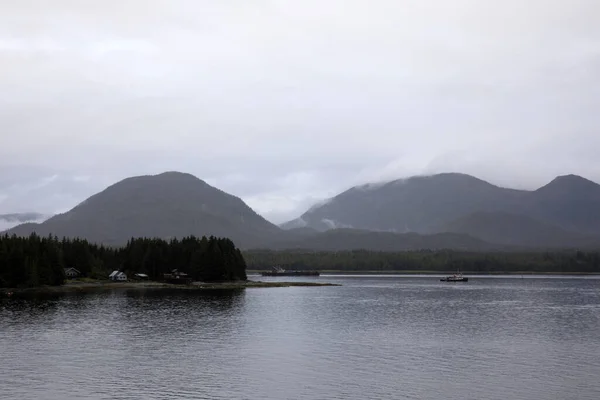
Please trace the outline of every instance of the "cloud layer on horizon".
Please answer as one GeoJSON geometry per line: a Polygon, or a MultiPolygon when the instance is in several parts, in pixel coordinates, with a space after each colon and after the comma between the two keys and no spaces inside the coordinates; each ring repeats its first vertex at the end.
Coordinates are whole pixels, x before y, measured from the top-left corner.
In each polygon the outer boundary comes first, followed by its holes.
{"type": "Polygon", "coordinates": [[[317,201],[357,184],[448,171],[469,173],[503,186],[535,189],[560,174],[575,173],[600,182],[598,118],[600,62],[600,3],[594,0],[539,0],[521,1],[439,0],[371,1],[345,0],[290,2],[278,0],[252,2],[192,0],[109,0],[102,2],[24,0],[0,6],[0,213],[27,211],[50,213],[67,210],[90,195],[127,176],[175,170],[189,172],[226,191],[239,196],[267,218],[279,222],[296,217],[317,201]]]}

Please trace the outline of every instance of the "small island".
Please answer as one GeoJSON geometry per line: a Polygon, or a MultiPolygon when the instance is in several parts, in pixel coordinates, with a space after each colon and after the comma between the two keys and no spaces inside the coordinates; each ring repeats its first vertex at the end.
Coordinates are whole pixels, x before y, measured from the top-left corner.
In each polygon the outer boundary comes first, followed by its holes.
{"type": "Polygon", "coordinates": [[[310,282],[259,282],[247,280],[246,263],[241,252],[230,239],[211,236],[199,238],[193,236],[167,241],[162,239],[132,238],[124,247],[106,247],[83,240],[52,237],[43,237],[33,234],[26,238],[6,235],[0,237],[0,287],[5,295],[15,292],[66,292],[117,288],[142,289],[174,288],[187,290],[202,289],[229,289],[267,287],[308,286],[323,286],[331,284],[310,282]]]}

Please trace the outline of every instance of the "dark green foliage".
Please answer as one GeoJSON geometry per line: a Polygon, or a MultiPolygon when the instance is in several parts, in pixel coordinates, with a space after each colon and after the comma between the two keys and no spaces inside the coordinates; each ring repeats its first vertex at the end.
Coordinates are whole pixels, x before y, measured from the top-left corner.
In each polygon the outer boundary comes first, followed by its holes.
{"type": "Polygon", "coordinates": [[[130,275],[137,273],[146,273],[154,280],[162,280],[164,274],[170,272],[174,269],[188,274],[196,281],[219,281],[246,280],[246,265],[241,253],[229,239],[212,237],[206,238],[187,237],[180,240],[174,239],[170,241],[144,238],[132,239],[122,248],[109,248],[78,239],[65,239],[61,241],[51,236],[43,238],[33,234],[26,238],[5,235],[0,237],[0,287],[32,287],[42,285],[61,285],[65,282],[64,268],[73,267],[80,271],[83,277],[106,278],[112,270],[120,270],[130,275]]]}
{"type": "Polygon", "coordinates": [[[390,252],[355,251],[326,252],[280,251],[246,251],[244,255],[250,270],[263,270],[275,265],[279,265],[287,269],[318,270],[401,272],[453,272],[460,268],[463,272],[484,274],[501,273],[600,273],[600,252],[569,251],[555,252],[530,252],[514,253],[502,252],[488,253],[476,252],[430,251],[390,252]]]}
{"type": "Polygon", "coordinates": [[[424,249],[458,249],[466,251],[488,251],[503,247],[487,243],[479,239],[464,234],[448,233],[443,233],[428,235],[422,235],[414,233],[406,233],[378,232],[345,228],[343,229],[334,229],[320,233],[307,234],[302,237],[297,236],[294,240],[286,241],[283,234],[280,242],[272,242],[266,248],[273,250],[308,250],[326,252],[357,250],[382,251],[410,251],[424,249]]]}
{"type": "Polygon", "coordinates": [[[34,286],[45,285],[61,285],[65,279],[62,252],[62,243],[53,237],[42,238],[33,234],[27,238],[10,237],[6,236],[0,237],[0,287],[34,286]]]}
{"type": "Polygon", "coordinates": [[[125,247],[116,250],[116,263],[106,270],[119,269],[129,274],[138,273],[148,274],[152,280],[161,280],[164,273],[169,273],[174,269],[189,274],[195,281],[217,281],[246,280],[245,263],[243,259],[235,258],[237,254],[241,254],[232,241],[226,238],[206,237],[199,238],[191,236],[179,240],[175,239],[168,242],[161,239],[131,239],[125,247]],[[233,258],[234,262],[230,262],[233,258]]]}

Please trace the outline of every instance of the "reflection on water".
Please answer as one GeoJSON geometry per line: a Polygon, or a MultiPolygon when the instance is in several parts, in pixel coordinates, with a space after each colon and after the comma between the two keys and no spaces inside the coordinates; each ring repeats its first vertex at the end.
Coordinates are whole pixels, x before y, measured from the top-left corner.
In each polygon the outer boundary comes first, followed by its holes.
{"type": "Polygon", "coordinates": [[[213,291],[117,290],[106,292],[37,296],[0,299],[0,399],[233,399],[400,399],[442,398],[447,399],[600,399],[600,279],[476,279],[466,284],[440,283],[437,278],[360,277],[321,276],[317,280],[341,283],[342,287],[303,287],[213,291]]]}

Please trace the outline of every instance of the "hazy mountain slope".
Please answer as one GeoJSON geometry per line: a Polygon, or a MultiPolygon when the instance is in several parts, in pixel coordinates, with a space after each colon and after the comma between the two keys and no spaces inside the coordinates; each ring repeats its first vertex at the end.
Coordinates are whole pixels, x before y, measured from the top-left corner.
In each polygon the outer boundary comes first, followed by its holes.
{"type": "Polygon", "coordinates": [[[35,221],[49,217],[41,213],[31,212],[26,213],[18,213],[4,214],[0,214],[0,220],[11,222],[24,222],[35,221]]]}
{"type": "Polygon", "coordinates": [[[281,226],[308,226],[322,231],[337,227],[350,227],[358,229],[404,232],[417,232],[422,233],[435,232],[440,225],[474,211],[496,211],[509,209],[519,203],[527,193],[515,190],[501,188],[467,175],[459,174],[442,174],[426,177],[415,177],[404,180],[399,180],[379,185],[365,185],[353,188],[333,198],[322,206],[314,207],[297,219],[281,226]]]}
{"type": "Polygon", "coordinates": [[[488,242],[499,244],[532,247],[584,247],[600,244],[599,238],[580,233],[568,231],[557,226],[551,225],[526,216],[501,212],[476,212],[460,218],[444,225],[442,231],[461,233],[476,237],[488,242]]]}
{"type": "Polygon", "coordinates": [[[33,212],[29,212],[25,213],[18,213],[4,214],[0,214],[0,232],[4,230],[9,229],[20,224],[28,222],[41,222],[49,218],[50,216],[39,213],[33,212]]]}
{"type": "Polygon", "coordinates": [[[569,230],[600,235],[600,185],[581,177],[574,175],[559,176],[547,185],[531,193],[529,204],[523,207],[526,213],[539,219],[544,220],[569,230]]]}
{"type": "Polygon", "coordinates": [[[335,229],[287,242],[285,241],[273,242],[269,248],[281,250],[300,249],[305,249],[317,251],[339,251],[355,249],[364,249],[374,251],[394,251],[449,249],[477,251],[498,250],[504,248],[463,234],[451,233],[445,233],[429,235],[421,235],[413,233],[401,234],[386,232],[376,232],[363,230],[345,229],[335,229]]]}
{"type": "Polygon", "coordinates": [[[600,235],[600,185],[577,176],[559,177],[537,191],[523,191],[501,188],[467,175],[459,174],[444,174],[355,187],[307,211],[301,218],[284,225],[295,229],[282,230],[258,215],[240,199],[222,191],[189,174],[170,172],[158,175],[128,178],[91,197],[67,213],[55,216],[40,224],[26,223],[10,229],[9,233],[27,235],[34,231],[41,235],[80,237],[107,244],[122,244],[132,237],[146,236],[166,238],[190,235],[210,235],[230,237],[238,246],[246,248],[299,248],[321,250],[345,250],[352,249],[391,250],[435,248],[480,249],[504,245],[531,247],[569,247],[594,245],[600,235]],[[445,233],[441,235],[395,235],[389,232],[426,234],[445,233]]]}
{"type": "Polygon", "coordinates": [[[381,231],[430,233],[447,232],[467,233],[484,240],[500,243],[557,247],[589,244],[590,235],[600,235],[600,185],[580,177],[572,175],[557,178],[547,185],[535,191],[526,191],[501,188],[471,176],[460,174],[440,174],[427,177],[417,177],[380,184],[371,184],[355,187],[338,195],[324,203],[313,207],[297,219],[281,225],[284,229],[301,226],[324,231],[335,228],[351,228],[381,231]]]}
{"type": "Polygon", "coordinates": [[[124,244],[129,238],[142,236],[168,238],[189,235],[210,235],[230,237],[239,246],[251,246],[277,235],[280,229],[257,214],[240,199],[213,187],[192,175],[174,172],[157,175],[128,178],[113,185],[86,200],[65,214],[57,215],[41,224],[28,224],[17,227],[8,232],[24,235],[34,231],[42,235],[52,234],[61,237],[83,237],[91,241],[109,244],[124,244]]]}

